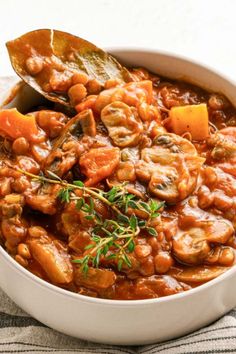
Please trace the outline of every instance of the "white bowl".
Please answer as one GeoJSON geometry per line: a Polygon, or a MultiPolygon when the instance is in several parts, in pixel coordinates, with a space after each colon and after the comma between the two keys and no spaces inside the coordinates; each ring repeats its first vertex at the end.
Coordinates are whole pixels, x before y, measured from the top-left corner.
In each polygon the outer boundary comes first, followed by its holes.
{"type": "MultiPolygon", "coordinates": [[[[87,297],[64,290],[48,283],[33,275],[18,264],[0,247],[0,285],[15,303],[32,316],[46,325],[66,334],[92,341],[112,344],[137,345],[152,343],[169,339],[186,334],[210,323],[224,314],[236,305],[236,267],[232,268],[224,274],[213,280],[201,286],[186,292],[157,299],[126,301],[107,300],[87,297]]],[[[168,77],[184,79],[197,84],[206,89],[222,92],[236,105],[236,86],[227,78],[209,69],[191,61],[172,55],[153,51],[116,49],[111,52],[125,64],[133,66],[143,66],[154,72],[168,77]]],[[[22,98],[10,105],[22,103],[22,98]]],[[[28,98],[27,93],[21,97],[28,98]]]]}

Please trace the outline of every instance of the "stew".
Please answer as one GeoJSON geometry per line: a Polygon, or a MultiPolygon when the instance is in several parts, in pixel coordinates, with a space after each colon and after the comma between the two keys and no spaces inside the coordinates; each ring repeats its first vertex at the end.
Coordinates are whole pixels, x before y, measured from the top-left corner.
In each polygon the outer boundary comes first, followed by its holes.
{"type": "MultiPolygon", "coordinates": [[[[36,107],[29,112],[20,113],[15,109],[4,109],[0,111],[0,242],[9,254],[22,266],[39,277],[53,284],[76,293],[99,298],[131,300],[163,297],[191,289],[219,276],[235,264],[236,187],[236,110],[222,94],[207,92],[190,84],[161,77],[142,68],[125,68],[109,57],[116,69],[107,78],[103,73],[102,80],[84,67],[71,64],[83,48],[83,43],[76,47],[78,39],[65,38],[63,32],[55,32],[55,52],[47,50],[47,30],[38,30],[7,44],[13,65],[22,78],[49,99],[48,105],[36,107]],[[41,36],[37,42],[34,36],[41,36]]],[[[99,49],[92,46],[92,53],[99,49]]],[[[95,64],[90,52],[91,63],[95,64]]]]}

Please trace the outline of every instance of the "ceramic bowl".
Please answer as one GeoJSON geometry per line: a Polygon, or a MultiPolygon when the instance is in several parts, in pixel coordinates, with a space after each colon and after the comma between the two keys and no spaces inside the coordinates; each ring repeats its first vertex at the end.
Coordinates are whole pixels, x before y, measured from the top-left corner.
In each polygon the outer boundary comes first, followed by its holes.
{"type": "MultiPolygon", "coordinates": [[[[27,271],[16,262],[0,246],[0,286],[18,306],[35,318],[48,326],[68,335],[92,341],[112,344],[127,345],[141,345],[170,339],[183,335],[207,325],[224,314],[236,305],[236,267],[232,268],[224,274],[213,280],[203,285],[186,292],[157,299],[127,301],[107,300],[88,297],[67,291],[46,282],[27,271]]],[[[194,83],[206,89],[224,93],[236,106],[236,84],[223,75],[192,61],[172,55],[155,51],[136,49],[116,49],[111,51],[122,63],[132,66],[143,66],[156,73],[172,78],[183,79],[189,82],[194,83]]],[[[22,93],[22,89],[17,93],[13,101],[8,102],[8,107],[16,106],[22,108],[27,104],[28,108],[31,103],[39,100],[39,96],[35,95],[32,90],[27,89],[22,93]]]]}

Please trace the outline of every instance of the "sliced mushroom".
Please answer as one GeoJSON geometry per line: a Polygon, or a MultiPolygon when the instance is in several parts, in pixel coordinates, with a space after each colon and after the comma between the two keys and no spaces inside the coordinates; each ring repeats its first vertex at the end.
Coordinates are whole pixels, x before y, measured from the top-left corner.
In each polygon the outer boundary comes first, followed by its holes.
{"type": "Polygon", "coordinates": [[[234,229],[232,225],[229,221],[222,219],[223,220],[219,220],[205,221],[204,224],[205,224],[206,236],[208,242],[225,244],[229,239],[234,232],[234,229]]]}
{"type": "Polygon", "coordinates": [[[137,144],[140,138],[140,135],[143,131],[143,126],[141,121],[137,114],[136,109],[130,107],[126,104],[120,101],[116,101],[108,105],[102,110],[101,115],[101,119],[104,124],[108,130],[109,135],[115,145],[122,147],[133,146],[131,145],[137,144]]]}
{"type": "Polygon", "coordinates": [[[207,256],[210,251],[210,246],[206,240],[205,231],[200,228],[193,228],[186,232],[181,234],[173,238],[173,253],[176,258],[180,261],[186,264],[196,265],[202,262],[207,256]]]}
{"type": "Polygon", "coordinates": [[[204,158],[199,157],[195,148],[192,143],[185,139],[174,134],[169,133],[157,136],[152,147],[143,149],[141,153],[141,159],[136,166],[136,174],[139,179],[144,182],[149,182],[149,186],[150,192],[159,198],[171,203],[176,203],[177,201],[185,199],[194,189],[196,185],[199,172],[201,167],[205,160],[204,158]]]}
{"type": "Polygon", "coordinates": [[[178,179],[178,174],[176,170],[176,169],[169,167],[163,168],[161,165],[160,168],[151,175],[151,178],[149,184],[149,189],[151,193],[161,199],[169,202],[170,203],[175,202],[178,198],[179,194],[178,189],[176,183],[178,179]]]}
{"type": "Polygon", "coordinates": [[[183,268],[173,268],[167,273],[179,281],[183,282],[192,283],[203,283],[211,280],[218,277],[229,269],[228,267],[214,266],[197,266],[199,267],[183,268]]]}

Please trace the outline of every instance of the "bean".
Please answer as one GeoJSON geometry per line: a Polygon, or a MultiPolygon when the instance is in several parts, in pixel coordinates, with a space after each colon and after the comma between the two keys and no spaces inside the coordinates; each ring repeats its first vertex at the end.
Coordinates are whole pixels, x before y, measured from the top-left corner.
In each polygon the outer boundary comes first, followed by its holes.
{"type": "Polygon", "coordinates": [[[110,79],[106,81],[104,85],[105,90],[106,89],[109,89],[117,86],[121,84],[121,80],[117,79],[110,79]]]}
{"type": "Polygon", "coordinates": [[[46,235],[47,234],[45,229],[39,226],[33,226],[28,229],[28,235],[33,238],[39,238],[46,235]]]}
{"type": "Polygon", "coordinates": [[[140,269],[140,273],[145,276],[150,276],[154,274],[155,272],[155,270],[153,258],[150,254],[150,256],[143,258],[142,258],[139,260],[143,259],[143,262],[139,262],[141,263],[140,269]]]}
{"type": "Polygon", "coordinates": [[[231,208],[233,204],[233,199],[224,194],[220,192],[216,192],[214,198],[214,204],[216,208],[222,211],[223,211],[227,210],[231,208]]]}
{"type": "Polygon", "coordinates": [[[13,152],[18,155],[24,155],[28,152],[29,148],[29,143],[26,138],[22,137],[15,139],[12,146],[13,152]]]}
{"type": "Polygon", "coordinates": [[[209,166],[205,168],[204,172],[204,176],[205,184],[208,186],[210,186],[216,183],[218,178],[217,179],[217,175],[215,169],[212,167],[209,166]]]}
{"type": "Polygon", "coordinates": [[[161,251],[156,255],[154,259],[155,269],[157,273],[163,274],[167,272],[173,264],[173,260],[170,254],[166,252],[161,251]]]}
{"type": "Polygon", "coordinates": [[[212,204],[214,200],[214,194],[210,192],[209,188],[206,186],[204,185],[200,187],[198,191],[198,204],[200,208],[204,209],[209,208],[212,204]]]}
{"type": "Polygon", "coordinates": [[[25,259],[30,259],[31,257],[30,251],[28,247],[25,243],[20,243],[17,248],[17,251],[19,255],[25,259]]]}
{"type": "Polygon", "coordinates": [[[149,237],[148,240],[148,242],[151,247],[153,252],[157,253],[160,249],[160,247],[161,247],[159,242],[158,242],[156,237],[149,237]]]}
{"type": "Polygon", "coordinates": [[[219,263],[224,266],[231,266],[233,263],[235,258],[235,254],[232,248],[228,247],[225,247],[221,252],[220,256],[219,257],[219,263]]]}
{"type": "Polygon", "coordinates": [[[89,80],[86,86],[87,88],[88,93],[94,95],[92,94],[96,94],[100,93],[100,92],[102,88],[101,84],[95,79],[91,79],[93,80],[89,80]]]}
{"type": "Polygon", "coordinates": [[[24,191],[32,185],[30,183],[26,176],[20,176],[20,177],[14,180],[11,185],[12,188],[15,192],[20,193],[24,192],[24,191]]]}
{"type": "Polygon", "coordinates": [[[15,257],[15,259],[21,266],[26,267],[28,266],[28,262],[27,259],[23,258],[22,256],[17,254],[15,257]]]}
{"type": "Polygon", "coordinates": [[[89,79],[88,75],[84,73],[82,73],[76,72],[78,73],[74,73],[72,77],[72,83],[73,85],[77,84],[81,84],[86,85],[88,83],[89,79]]]}
{"type": "Polygon", "coordinates": [[[72,105],[76,105],[82,101],[86,96],[87,95],[87,91],[84,85],[82,84],[75,84],[69,89],[68,93],[70,100],[72,104],[72,105]]]}
{"type": "Polygon", "coordinates": [[[54,91],[63,92],[67,92],[68,90],[71,86],[71,77],[69,77],[67,72],[62,73],[55,70],[54,71],[49,80],[49,84],[51,89],[54,91]]]}
{"type": "Polygon", "coordinates": [[[150,245],[146,244],[147,245],[136,245],[134,251],[138,258],[141,258],[146,257],[150,255],[152,251],[152,249],[150,245]]]}
{"type": "Polygon", "coordinates": [[[44,63],[42,58],[40,57],[34,56],[36,57],[29,57],[26,61],[26,68],[29,74],[34,75],[36,75],[41,72],[44,66],[44,63]]]}

